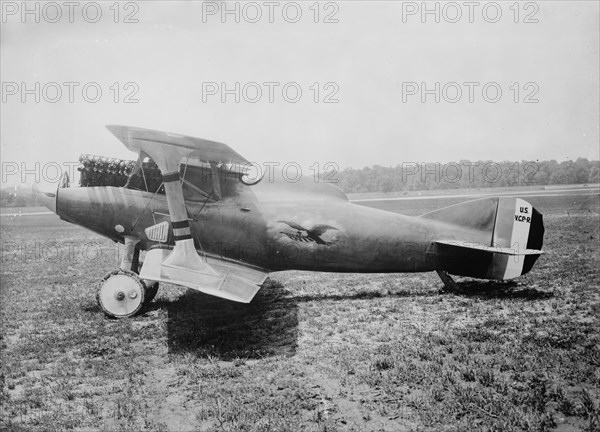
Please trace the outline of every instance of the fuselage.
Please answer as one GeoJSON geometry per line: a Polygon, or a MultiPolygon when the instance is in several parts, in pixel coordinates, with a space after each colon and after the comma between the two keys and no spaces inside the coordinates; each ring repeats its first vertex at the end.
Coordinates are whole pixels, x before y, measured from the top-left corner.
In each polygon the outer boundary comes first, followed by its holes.
{"type": "MultiPolygon", "coordinates": [[[[271,271],[298,269],[302,270],[348,272],[411,272],[432,271],[439,267],[437,255],[432,252],[432,243],[440,239],[459,239],[485,243],[485,232],[425,218],[411,217],[366,207],[349,202],[341,190],[331,185],[308,182],[291,184],[283,182],[272,183],[263,181],[252,187],[238,182],[228,195],[217,201],[185,200],[196,247],[199,252],[243,262],[271,271]]],[[[137,237],[141,249],[146,250],[156,246],[170,247],[174,244],[171,233],[164,245],[148,239],[145,228],[169,220],[169,212],[165,195],[118,187],[100,187],[58,188],[56,199],[56,212],[61,218],[119,242],[123,242],[125,236],[137,237]]]]}

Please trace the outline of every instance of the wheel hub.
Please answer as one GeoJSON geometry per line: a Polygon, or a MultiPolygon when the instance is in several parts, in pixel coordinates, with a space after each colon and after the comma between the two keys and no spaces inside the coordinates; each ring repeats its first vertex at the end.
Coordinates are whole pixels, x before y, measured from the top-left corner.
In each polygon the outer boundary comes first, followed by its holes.
{"type": "Polygon", "coordinates": [[[132,316],[141,309],[144,300],[146,289],[144,284],[135,273],[122,270],[117,270],[105,276],[101,282],[98,292],[97,297],[100,306],[106,314],[119,318],[132,316]]]}

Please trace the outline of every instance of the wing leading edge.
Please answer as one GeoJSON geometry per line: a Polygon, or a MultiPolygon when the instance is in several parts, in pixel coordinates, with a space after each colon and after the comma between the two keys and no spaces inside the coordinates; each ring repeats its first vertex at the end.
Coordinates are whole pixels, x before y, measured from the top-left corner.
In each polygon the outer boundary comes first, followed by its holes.
{"type": "Polygon", "coordinates": [[[246,159],[227,145],[222,143],[184,135],[129,126],[113,125],[107,125],[106,128],[114,135],[130,150],[137,153],[148,148],[153,148],[157,151],[162,151],[171,146],[187,150],[183,152],[187,158],[201,162],[206,162],[218,164],[225,163],[245,165],[249,163],[246,159]]]}

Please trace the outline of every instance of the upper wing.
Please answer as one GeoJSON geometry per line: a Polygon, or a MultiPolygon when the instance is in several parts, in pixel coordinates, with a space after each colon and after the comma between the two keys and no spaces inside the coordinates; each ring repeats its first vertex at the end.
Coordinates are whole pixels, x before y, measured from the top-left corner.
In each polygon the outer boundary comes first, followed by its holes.
{"type": "Polygon", "coordinates": [[[106,125],[107,129],[117,137],[128,149],[137,153],[143,151],[143,147],[151,146],[160,149],[159,147],[172,146],[190,150],[192,151],[186,154],[188,159],[216,164],[232,164],[242,166],[249,164],[247,160],[227,145],[222,143],[202,139],[178,134],[147,129],[127,126],[113,125],[106,125]]]}

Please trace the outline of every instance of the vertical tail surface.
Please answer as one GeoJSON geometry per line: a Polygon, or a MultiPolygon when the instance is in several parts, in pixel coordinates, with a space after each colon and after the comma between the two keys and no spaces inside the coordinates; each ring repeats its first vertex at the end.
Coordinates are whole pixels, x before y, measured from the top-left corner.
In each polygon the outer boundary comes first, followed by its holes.
{"type": "Polygon", "coordinates": [[[422,216],[463,227],[479,234],[487,233],[483,236],[478,234],[477,238],[489,238],[489,243],[485,244],[476,243],[469,239],[441,239],[436,242],[440,270],[453,274],[488,279],[502,280],[515,278],[529,272],[542,251],[544,229],[542,215],[528,202],[519,198],[502,197],[476,200],[450,206],[422,216]]]}

